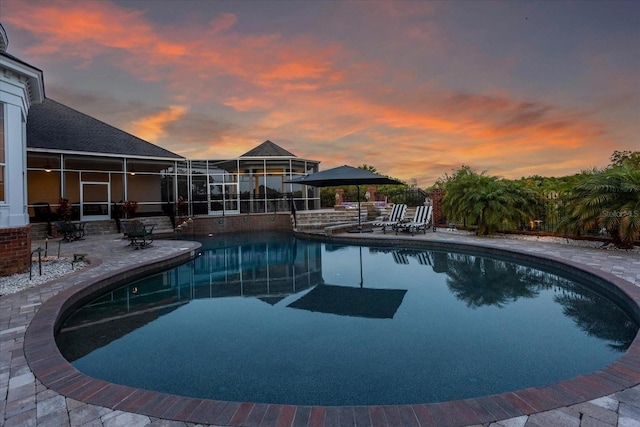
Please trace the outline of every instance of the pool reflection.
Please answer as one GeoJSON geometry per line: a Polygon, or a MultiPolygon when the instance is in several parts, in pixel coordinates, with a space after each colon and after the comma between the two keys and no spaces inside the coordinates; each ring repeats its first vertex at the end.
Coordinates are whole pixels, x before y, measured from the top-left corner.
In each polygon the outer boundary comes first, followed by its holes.
{"type": "Polygon", "coordinates": [[[553,300],[562,306],[563,314],[574,321],[575,325],[587,334],[607,342],[612,351],[623,352],[630,346],[638,331],[638,326],[628,315],[612,302],[583,286],[578,285],[571,280],[533,268],[501,260],[460,253],[449,253],[437,251],[399,250],[372,248],[372,252],[381,252],[390,253],[395,263],[402,265],[410,265],[410,259],[415,259],[419,264],[430,266],[434,272],[446,274],[446,284],[457,300],[464,301],[469,308],[478,308],[484,306],[503,307],[522,298],[534,298],[543,290],[552,290],[554,294],[553,300]]]}
{"type": "Polygon", "coordinates": [[[609,347],[616,352],[624,352],[630,346],[638,331],[638,326],[622,311],[611,302],[588,292],[582,287],[567,283],[562,289],[562,293],[558,293],[554,298],[556,302],[562,305],[565,316],[570,317],[580,329],[584,331],[587,335],[596,337],[607,342],[609,347]]]}
{"type": "Polygon", "coordinates": [[[291,295],[323,283],[321,264],[321,247],[319,243],[299,240],[290,235],[257,234],[250,237],[227,236],[223,239],[205,240],[199,257],[174,269],[153,275],[107,293],[78,310],[66,320],[56,339],[59,347],[67,360],[73,361],[158,318],[195,299],[233,297],[252,297],[272,305],[291,295]]]}
{"type": "MultiPolygon", "coordinates": [[[[401,283],[390,289],[368,285],[362,274],[362,258],[349,261],[356,272],[360,268],[359,282],[343,283],[325,282],[322,255],[347,253],[348,247],[298,239],[289,235],[269,235],[218,238],[204,241],[201,256],[182,266],[149,277],[105,294],[79,310],[67,319],[57,337],[59,347],[66,358],[72,362],[196,299],[235,297],[254,298],[273,306],[287,298],[286,308],[374,319],[393,319],[404,299],[408,288],[401,283]]],[[[613,351],[624,352],[636,336],[637,326],[619,307],[590,290],[562,277],[533,268],[501,260],[466,254],[424,250],[370,247],[368,252],[385,257],[387,264],[395,267],[395,278],[403,277],[403,268],[412,268],[409,278],[416,274],[416,268],[425,269],[421,272],[445,276],[445,283],[452,295],[471,309],[486,307],[504,307],[521,299],[535,298],[543,290],[554,292],[553,300],[562,306],[563,313],[588,335],[604,340],[613,351]]],[[[373,275],[380,272],[366,271],[373,275]]]]}

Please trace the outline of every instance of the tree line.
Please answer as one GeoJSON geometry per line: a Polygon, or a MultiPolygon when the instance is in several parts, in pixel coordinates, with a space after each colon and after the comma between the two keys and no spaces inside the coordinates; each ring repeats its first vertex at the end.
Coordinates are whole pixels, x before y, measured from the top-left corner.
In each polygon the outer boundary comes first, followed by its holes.
{"type": "MultiPolygon", "coordinates": [[[[489,236],[501,231],[511,231],[525,228],[532,221],[551,203],[558,214],[559,221],[554,231],[563,235],[579,235],[594,229],[602,230],[611,236],[614,245],[623,248],[631,248],[640,237],[640,151],[613,151],[609,165],[601,169],[595,168],[564,177],[546,177],[535,175],[514,180],[488,175],[486,171],[478,172],[466,165],[439,178],[426,192],[437,188],[443,189],[445,195],[442,201],[442,212],[448,222],[454,222],[465,227],[473,227],[479,236],[489,236]]],[[[402,203],[403,191],[416,186],[415,181],[410,184],[394,178],[404,184],[377,186],[378,194],[396,194],[398,200],[391,198],[389,202],[402,203]]],[[[321,191],[321,204],[326,207],[334,205],[336,187],[323,187],[321,191]]],[[[356,201],[356,186],[342,186],[348,200],[356,201]]],[[[359,168],[379,173],[374,166],[363,164],[359,168]]],[[[364,191],[360,198],[364,201],[364,191]]]]}
{"type": "Polygon", "coordinates": [[[610,163],[606,168],[586,170],[574,175],[559,178],[535,176],[511,180],[489,175],[485,172],[477,172],[468,166],[463,166],[450,175],[446,174],[435,183],[434,187],[444,189],[445,195],[442,204],[442,212],[448,220],[475,227],[478,235],[491,235],[499,231],[517,229],[536,217],[542,206],[551,200],[564,212],[555,231],[561,234],[579,235],[585,231],[596,228],[601,229],[610,235],[615,245],[624,248],[631,248],[640,236],[640,152],[615,151],[610,158],[610,163]]]}

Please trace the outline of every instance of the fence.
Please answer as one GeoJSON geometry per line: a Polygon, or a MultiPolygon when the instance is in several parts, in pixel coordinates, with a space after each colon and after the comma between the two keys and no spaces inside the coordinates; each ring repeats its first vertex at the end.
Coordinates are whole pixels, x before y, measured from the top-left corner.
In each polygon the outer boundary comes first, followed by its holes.
{"type": "MultiPolygon", "coordinates": [[[[409,206],[416,206],[423,205],[429,196],[424,190],[418,189],[407,189],[403,190],[399,190],[385,193],[376,193],[375,200],[367,200],[372,201],[392,203],[401,203],[406,204],[409,206]]],[[[345,202],[358,202],[355,193],[345,192],[343,196],[345,202]]],[[[324,204],[328,206],[329,202],[324,204]]],[[[360,197],[364,197],[362,193],[360,197]]]]}

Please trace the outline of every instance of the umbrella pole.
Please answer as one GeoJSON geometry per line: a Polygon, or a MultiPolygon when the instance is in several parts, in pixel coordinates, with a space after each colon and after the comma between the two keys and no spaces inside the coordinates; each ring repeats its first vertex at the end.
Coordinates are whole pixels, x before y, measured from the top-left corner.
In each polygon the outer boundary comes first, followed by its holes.
{"type": "Polygon", "coordinates": [[[361,219],[361,208],[360,193],[360,189],[359,185],[356,185],[357,189],[358,206],[357,204],[358,211],[357,216],[358,214],[358,226],[356,230],[352,229],[347,232],[353,233],[357,233],[370,232],[373,230],[371,229],[364,230],[362,226],[361,219]]]}
{"type": "Polygon", "coordinates": [[[362,257],[362,248],[360,245],[359,249],[360,261],[360,288],[363,288],[363,276],[362,257]]]}
{"type": "Polygon", "coordinates": [[[360,188],[358,184],[357,186],[357,191],[358,209],[358,230],[362,231],[361,220],[361,214],[360,195],[360,188]]]}

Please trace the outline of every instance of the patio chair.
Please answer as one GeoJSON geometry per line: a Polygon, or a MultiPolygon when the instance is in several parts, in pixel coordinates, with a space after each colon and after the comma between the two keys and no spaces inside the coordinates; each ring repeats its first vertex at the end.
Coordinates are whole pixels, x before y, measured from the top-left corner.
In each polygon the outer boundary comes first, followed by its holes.
{"type": "Polygon", "coordinates": [[[397,225],[396,230],[396,235],[400,229],[405,230],[409,230],[413,236],[416,231],[423,230],[423,233],[426,234],[426,230],[429,225],[431,221],[432,213],[432,206],[417,206],[415,214],[413,220],[409,222],[402,222],[397,225]]]}
{"type": "Polygon", "coordinates": [[[382,227],[383,234],[386,234],[386,227],[396,228],[394,227],[403,220],[406,213],[407,208],[407,204],[394,204],[394,205],[388,219],[379,221],[373,222],[373,226],[378,227],[382,227]]]}
{"type": "Polygon", "coordinates": [[[143,249],[150,246],[153,242],[153,230],[156,224],[145,224],[140,221],[135,220],[131,221],[122,222],[123,231],[129,242],[128,246],[132,246],[136,249],[143,249]]]}

